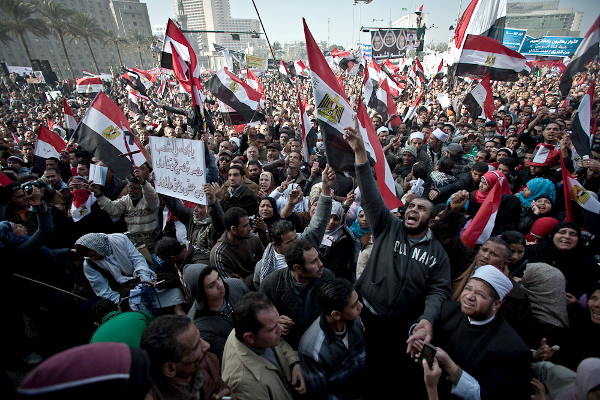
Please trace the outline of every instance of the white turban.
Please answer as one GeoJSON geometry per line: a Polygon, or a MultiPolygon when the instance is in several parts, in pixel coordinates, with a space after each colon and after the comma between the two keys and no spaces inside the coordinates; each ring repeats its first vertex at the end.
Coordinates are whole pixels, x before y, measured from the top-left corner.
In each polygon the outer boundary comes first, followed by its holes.
{"type": "Polygon", "coordinates": [[[409,142],[414,139],[419,139],[424,140],[424,134],[421,132],[412,132],[409,137],[409,142]]]}
{"type": "Polygon", "coordinates": [[[438,128],[436,128],[432,133],[432,135],[442,142],[446,142],[448,138],[448,134],[445,133],[445,132],[438,128]]]}
{"type": "Polygon", "coordinates": [[[378,128],[376,132],[379,133],[385,131],[385,132],[389,132],[388,128],[384,126],[382,126],[378,128]]]}
{"type": "Polygon", "coordinates": [[[477,278],[484,281],[494,288],[500,300],[501,300],[512,290],[513,286],[511,280],[507,277],[497,268],[491,265],[485,265],[477,268],[471,278],[477,278]]]}

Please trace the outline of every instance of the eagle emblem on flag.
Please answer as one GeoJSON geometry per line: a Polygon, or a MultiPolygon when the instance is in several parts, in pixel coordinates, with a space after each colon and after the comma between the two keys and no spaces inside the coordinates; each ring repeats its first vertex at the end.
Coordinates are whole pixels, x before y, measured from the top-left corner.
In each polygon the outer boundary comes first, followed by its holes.
{"type": "Polygon", "coordinates": [[[326,93],[317,108],[318,110],[318,114],[327,120],[335,124],[339,123],[343,114],[344,110],[343,106],[339,104],[340,97],[335,95],[335,98],[326,93]]]}
{"type": "Polygon", "coordinates": [[[239,88],[239,84],[237,82],[233,81],[232,81],[229,86],[229,89],[233,92],[235,93],[239,88]]]}
{"type": "Polygon", "coordinates": [[[118,137],[121,133],[114,125],[109,125],[109,126],[102,130],[102,136],[111,141],[118,137]]]}
{"type": "Polygon", "coordinates": [[[581,204],[585,204],[590,199],[590,195],[588,191],[583,188],[579,186],[573,186],[571,190],[572,199],[576,201],[577,203],[581,204]]]}
{"type": "Polygon", "coordinates": [[[494,55],[491,55],[487,56],[485,63],[486,66],[490,66],[490,67],[494,65],[495,64],[496,56],[494,55]]]}

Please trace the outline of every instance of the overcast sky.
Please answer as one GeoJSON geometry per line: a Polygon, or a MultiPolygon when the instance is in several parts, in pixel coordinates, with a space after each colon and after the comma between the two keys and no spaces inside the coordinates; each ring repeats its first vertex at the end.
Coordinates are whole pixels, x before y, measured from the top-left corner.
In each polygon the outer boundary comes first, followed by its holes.
{"type": "MultiPolygon", "coordinates": [[[[429,26],[434,25],[439,28],[427,30],[425,43],[447,41],[449,37],[448,27],[455,24],[460,9],[464,11],[470,0],[374,0],[371,4],[354,6],[352,0],[255,0],[271,42],[280,41],[304,40],[301,18],[305,17],[313,34],[318,41],[328,39],[328,18],[329,20],[329,42],[349,47],[356,41],[370,42],[369,33],[359,33],[360,26],[369,26],[388,27],[390,18],[394,21],[409,12],[414,12],[419,5],[424,4],[424,11],[427,15],[429,26]]],[[[576,11],[584,11],[581,33],[582,37],[600,12],[600,2],[596,0],[561,0],[559,8],[572,8],[576,11]]],[[[174,18],[173,0],[140,0],[147,3],[151,24],[156,25],[165,24],[168,17],[174,18]]],[[[239,18],[257,18],[251,0],[230,0],[232,16],[239,18]]]]}

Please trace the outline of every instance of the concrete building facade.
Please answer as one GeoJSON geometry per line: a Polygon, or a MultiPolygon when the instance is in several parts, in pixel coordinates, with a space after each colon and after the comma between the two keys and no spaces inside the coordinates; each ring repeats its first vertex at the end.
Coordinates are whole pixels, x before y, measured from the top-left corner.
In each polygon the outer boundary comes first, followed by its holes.
{"type": "Polygon", "coordinates": [[[527,35],[534,37],[551,36],[580,36],[581,32],[581,23],[583,16],[583,12],[575,11],[571,8],[559,9],[559,0],[548,0],[546,1],[527,1],[509,2],[507,8],[506,26],[512,28],[527,29],[527,35]]]}
{"type": "MultiPolygon", "coordinates": [[[[140,49],[127,40],[135,31],[147,37],[151,37],[152,33],[146,6],[138,0],[55,0],[68,8],[93,16],[100,27],[104,30],[116,33],[126,41],[118,47],[123,63],[128,66],[140,66],[147,69],[156,65],[156,56],[149,49],[140,49]],[[142,61],[140,63],[140,52],[142,61]]],[[[50,33],[47,38],[38,37],[28,33],[25,38],[33,59],[48,60],[53,70],[60,79],[71,78],[63,50],[58,38],[50,33]]],[[[82,76],[82,70],[88,70],[94,72],[94,66],[90,52],[84,40],[67,36],[64,42],[76,77],[82,76]]],[[[100,72],[110,73],[111,68],[117,72],[119,71],[119,61],[117,51],[113,43],[104,43],[99,40],[91,43],[100,72]]],[[[0,60],[10,65],[21,66],[31,66],[20,41],[15,36],[14,40],[4,43],[0,47],[0,60]]]]}

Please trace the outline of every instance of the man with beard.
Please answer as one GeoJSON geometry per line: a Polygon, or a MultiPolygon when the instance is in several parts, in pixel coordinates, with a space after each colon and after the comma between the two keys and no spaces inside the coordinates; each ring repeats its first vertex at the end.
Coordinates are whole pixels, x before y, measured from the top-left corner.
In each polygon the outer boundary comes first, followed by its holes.
{"type": "MultiPolygon", "coordinates": [[[[431,341],[433,325],[438,317],[442,302],[448,297],[450,290],[450,266],[447,254],[438,240],[434,238],[429,227],[432,222],[433,203],[420,197],[406,204],[404,220],[397,219],[388,210],[382,198],[370,168],[366,151],[356,121],[354,129],[346,128],[344,136],[355,154],[356,174],[363,200],[362,204],[369,226],[373,227],[374,247],[364,271],[356,284],[357,291],[361,294],[364,305],[362,317],[366,333],[367,371],[373,390],[373,398],[395,397],[398,391],[397,380],[399,375],[409,382],[421,382],[420,372],[405,352],[414,353],[415,340],[431,341]],[[391,359],[395,368],[389,368],[391,359]]],[[[412,392],[407,397],[415,398],[425,392],[424,386],[408,385],[404,389],[412,392]]]]}

